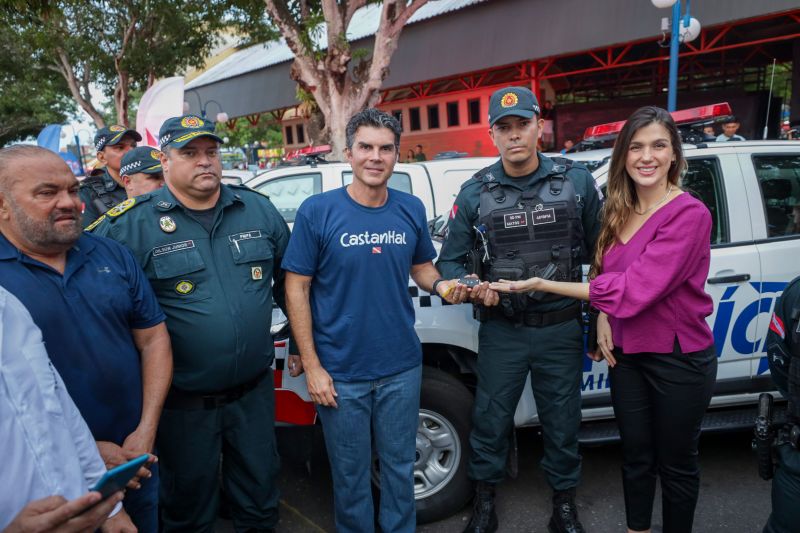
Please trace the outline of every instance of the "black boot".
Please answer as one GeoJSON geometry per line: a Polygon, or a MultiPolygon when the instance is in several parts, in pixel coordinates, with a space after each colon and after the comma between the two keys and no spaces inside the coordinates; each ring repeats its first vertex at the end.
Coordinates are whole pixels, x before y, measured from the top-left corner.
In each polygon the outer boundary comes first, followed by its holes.
{"type": "Polygon", "coordinates": [[[476,484],[472,518],[463,533],[493,533],[497,531],[498,527],[498,520],[496,515],[494,502],[495,492],[495,486],[491,483],[480,481],[476,484]]]}
{"type": "Polygon", "coordinates": [[[575,489],[570,489],[563,491],[555,491],[553,497],[553,512],[548,527],[550,533],[586,533],[578,518],[577,507],[575,503],[575,489]]]}

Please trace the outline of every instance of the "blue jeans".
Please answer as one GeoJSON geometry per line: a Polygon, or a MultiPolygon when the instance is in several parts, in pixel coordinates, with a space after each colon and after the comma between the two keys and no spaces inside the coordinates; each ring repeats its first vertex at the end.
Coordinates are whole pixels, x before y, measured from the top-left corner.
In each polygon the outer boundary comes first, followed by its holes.
{"type": "Polygon", "coordinates": [[[346,382],[334,381],[338,408],[317,407],[324,434],[333,477],[336,533],[373,533],[375,528],[371,486],[372,441],[379,459],[381,494],[380,498],[379,523],[383,533],[413,532],[416,526],[413,472],[416,452],[416,432],[418,427],[421,365],[404,372],[372,381],[346,382]]]}

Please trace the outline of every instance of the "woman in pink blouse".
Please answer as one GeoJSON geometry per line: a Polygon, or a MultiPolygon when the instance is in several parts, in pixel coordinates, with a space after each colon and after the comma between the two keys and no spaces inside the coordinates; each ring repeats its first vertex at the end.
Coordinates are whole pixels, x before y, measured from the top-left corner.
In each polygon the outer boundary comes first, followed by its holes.
{"type": "Polygon", "coordinates": [[[712,395],[717,368],[712,332],[704,319],[713,312],[712,300],[703,288],[709,271],[711,215],[702,202],[680,189],[680,177],[686,165],[677,128],[668,111],[648,105],[633,112],[619,134],[611,159],[602,229],[597,244],[589,283],[565,283],[533,278],[520,281],[503,281],[491,284],[492,289],[507,292],[543,291],[586,300],[601,312],[598,324],[598,351],[590,355],[595,360],[606,359],[610,368],[612,401],[622,440],[624,461],[622,471],[628,532],[650,531],[657,476],[661,478],[664,533],[691,532],[699,488],[698,443],[701,422],[712,395]]]}

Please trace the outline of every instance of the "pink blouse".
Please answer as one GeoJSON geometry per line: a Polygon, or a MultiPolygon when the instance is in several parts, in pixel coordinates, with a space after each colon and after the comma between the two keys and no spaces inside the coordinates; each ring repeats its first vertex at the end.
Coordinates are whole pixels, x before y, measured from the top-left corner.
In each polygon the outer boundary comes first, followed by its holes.
{"type": "Polygon", "coordinates": [[[655,212],[631,238],[627,243],[616,242],[603,258],[603,273],[590,282],[590,301],[593,306],[609,315],[614,344],[625,353],[671,353],[676,336],[683,354],[703,350],[713,345],[713,335],[705,319],[713,310],[713,301],[704,289],[709,270],[711,216],[704,204],[687,193],[683,193],[655,212]]]}

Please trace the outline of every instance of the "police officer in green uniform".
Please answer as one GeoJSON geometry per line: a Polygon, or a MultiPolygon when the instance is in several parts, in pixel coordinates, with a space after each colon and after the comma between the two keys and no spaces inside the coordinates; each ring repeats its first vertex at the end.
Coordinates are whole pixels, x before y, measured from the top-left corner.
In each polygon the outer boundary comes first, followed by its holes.
{"type": "Polygon", "coordinates": [[[786,424],[778,431],[777,446],[777,464],[772,483],[772,511],[763,533],[790,533],[800,531],[800,448],[800,276],[788,285],[777,302],[770,324],[767,340],[768,360],[773,380],[780,391],[788,400],[786,424]]]}
{"type": "Polygon", "coordinates": [[[144,270],[167,317],[175,362],[172,386],[165,402],[157,437],[161,472],[161,514],[164,531],[213,532],[218,506],[220,459],[222,453],[222,481],[229,499],[236,531],[273,531],[278,521],[278,492],[274,481],[280,467],[274,435],[274,390],[271,364],[275,355],[270,330],[273,297],[284,308],[284,277],[279,266],[290,234],[287,225],[268,198],[245,187],[221,185],[220,138],[214,134],[214,124],[203,118],[190,115],[168,119],[159,132],[166,186],[153,192],[127,200],[108,211],[93,232],[118,240],[129,247],[144,270]]]}
{"type": "Polygon", "coordinates": [[[110,208],[125,200],[127,196],[120,173],[121,163],[123,157],[127,152],[136,147],[136,143],[142,139],[140,134],[134,130],[118,125],[114,125],[100,129],[94,137],[94,142],[98,160],[103,167],[91,171],[81,183],[79,191],[79,195],[83,204],[83,228],[87,227],[110,208]]]}
{"type": "MultiPolygon", "coordinates": [[[[490,96],[489,134],[500,154],[500,161],[480,171],[462,186],[451,212],[448,231],[437,265],[444,278],[456,278],[475,272],[482,280],[521,279],[534,275],[559,280],[580,280],[582,261],[589,261],[599,228],[600,197],[591,175],[584,167],[564,159],[555,160],[538,153],[536,148],[542,125],[538,103],[532,91],[522,87],[506,87],[490,96]]],[[[544,457],[541,463],[553,492],[553,514],[549,523],[550,532],[582,532],[575,503],[575,488],[579,482],[581,462],[577,437],[581,416],[581,387],[583,340],[579,303],[575,300],[540,294],[500,296],[483,283],[471,292],[480,324],[476,391],[470,440],[472,451],[468,472],[477,485],[472,519],[464,532],[477,533],[497,531],[498,522],[494,507],[494,486],[504,478],[514,414],[529,371],[544,438],[544,457]]]]}
{"type": "Polygon", "coordinates": [[[121,181],[126,192],[127,197],[131,198],[142,195],[155,190],[163,186],[164,180],[161,162],[161,151],[148,146],[141,146],[128,151],[122,159],[120,170],[121,181]]]}

